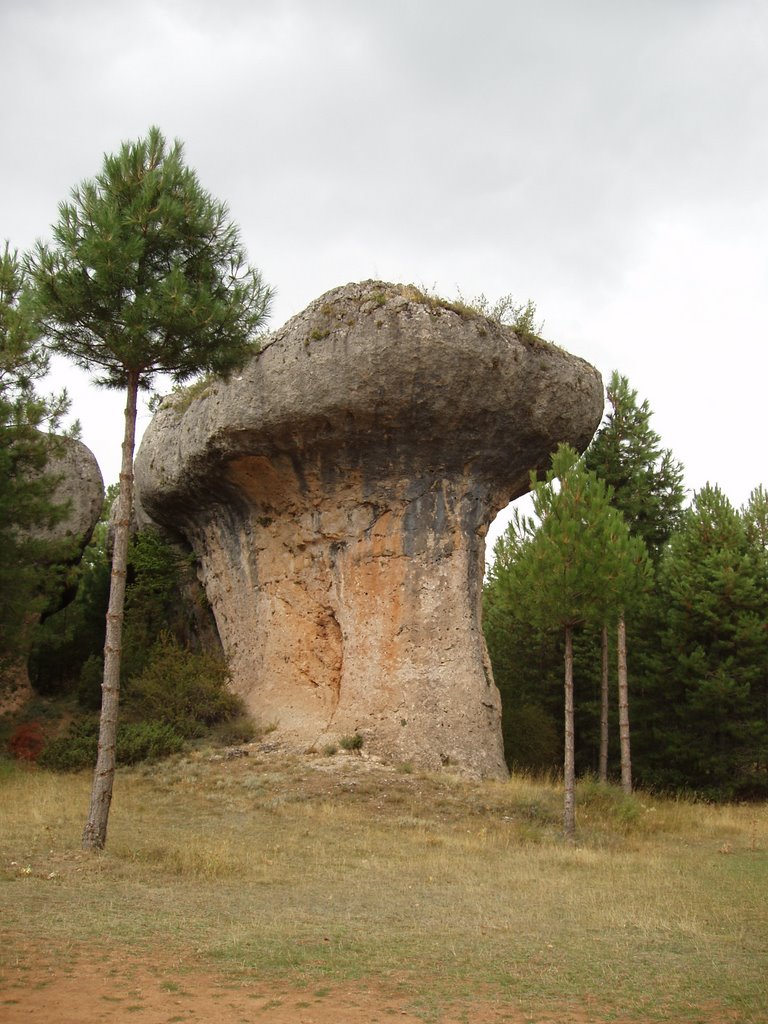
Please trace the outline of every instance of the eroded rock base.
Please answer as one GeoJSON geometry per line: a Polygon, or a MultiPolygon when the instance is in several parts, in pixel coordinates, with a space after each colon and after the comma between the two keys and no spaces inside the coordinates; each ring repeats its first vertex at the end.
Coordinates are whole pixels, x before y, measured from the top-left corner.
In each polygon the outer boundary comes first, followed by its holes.
{"type": "Polygon", "coordinates": [[[427,479],[377,487],[376,501],[360,501],[360,473],[339,474],[333,487],[328,474],[304,465],[298,475],[292,461],[245,457],[229,465],[228,481],[241,495],[262,496],[257,503],[211,516],[194,544],[202,556],[204,582],[230,658],[237,689],[259,720],[305,746],[322,747],[358,733],[370,752],[430,769],[448,765],[471,775],[502,776],[506,774],[500,735],[500,702],[487,659],[479,617],[484,547],[479,512],[484,508],[466,480],[427,479]]]}

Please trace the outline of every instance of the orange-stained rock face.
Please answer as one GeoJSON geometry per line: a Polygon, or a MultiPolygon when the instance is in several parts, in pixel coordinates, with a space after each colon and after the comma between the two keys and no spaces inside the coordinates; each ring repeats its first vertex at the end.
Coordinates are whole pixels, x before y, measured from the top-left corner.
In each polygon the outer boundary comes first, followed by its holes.
{"type": "Polygon", "coordinates": [[[201,573],[231,665],[235,687],[257,717],[299,744],[320,746],[359,731],[370,751],[426,767],[448,765],[473,775],[505,775],[500,729],[500,703],[483,642],[480,619],[485,532],[496,512],[526,489],[529,469],[543,466],[559,440],[584,448],[602,413],[602,386],[598,374],[584,362],[542,342],[521,340],[509,329],[420,300],[410,289],[368,281],[329,292],[278,332],[235,380],[215,386],[181,413],[170,404],[159,412],[146,434],[136,463],[141,505],[154,519],[183,533],[200,559],[201,573]]]}

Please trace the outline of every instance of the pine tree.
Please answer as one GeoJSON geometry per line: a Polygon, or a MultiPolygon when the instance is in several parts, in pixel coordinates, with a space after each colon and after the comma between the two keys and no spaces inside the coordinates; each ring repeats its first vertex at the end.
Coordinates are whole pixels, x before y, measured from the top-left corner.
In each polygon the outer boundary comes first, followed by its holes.
{"type": "Polygon", "coordinates": [[[768,633],[765,628],[768,609],[765,586],[765,562],[760,557],[750,536],[752,526],[736,511],[718,487],[708,485],[695,495],[679,529],[671,540],[660,567],[660,594],[667,616],[660,638],[662,665],[654,683],[657,690],[653,723],[656,757],[648,757],[647,781],[669,788],[688,788],[717,799],[755,795],[768,789],[763,778],[768,738],[765,682],[768,671],[768,633]]]}
{"type": "Polygon", "coordinates": [[[630,536],[622,516],[610,503],[611,491],[594,473],[589,471],[572,448],[562,444],[552,459],[552,466],[544,481],[537,482],[532,474],[533,507],[540,525],[524,549],[520,558],[521,576],[527,587],[529,608],[543,628],[562,630],[565,645],[564,668],[564,726],[565,734],[564,779],[565,784],[564,817],[565,834],[572,839],[575,834],[575,763],[573,645],[574,629],[584,625],[600,626],[604,622],[619,616],[646,569],[647,559],[644,544],[630,536]]]}
{"type": "MultiPolygon", "coordinates": [[[[768,634],[768,491],[761,485],[753,490],[746,505],[741,513],[751,554],[756,568],[756,584],[759,596],[759,612],[764,624],[764,629],[768,634]]],[[[762,662],[762,672],[752,681],[752,692],[756,718],[761,722],[764,733],[768,736],[768,658],[762,662]]],[[[768,741],[754,763],[754,773],[763,778],[768,778],[768,741]]]]}
{"type": "MultiPolygon", "coordinates": [[[[642,539],[655,565],[681,518],[684,494],[682,465],[674,459],[670,449],[662,449],[660,437],[650,424],[652,414],[648,401],[638,402],[637,390],[631,388],[627,378],[613,371],[607,390],[610,411],[585,454],[585,464],[612,487],[612,505],[622,512],[631,534],[642,539]]],[[[627,640],[627,621],[622,617],[618,620],[616,646],[619,701],[619,721],[622,786],[626,792],[631,791],[631,761],[629,749],[627,640]]],[[[608,690],[603,681],[601,689],[600,777],[608,778],[608,690]]],[[[608,634],[606,630],[601,636],[603,672],[609,659],[608,634]]],[[[635,609],[636,619],[640,619],[639,609],[635,609]]],[[[635,628],[635,640],[641,630],[635,628]]]]}
{"type": "MultiPolygon", "coordinates": [[[[742,515],[745,525],[748,540],[759,558],[768,559],[768,492],[761,484],[751,492],[748,502],[742,511],[742,515]]],[[[768,564],[764,564],[764,568],[768,571],[768,564]]]]}
{"type": "Polygon", "coordinates": [[[54,525],[67,510],[50,501],[55,479],[46,470],[50,457],[57,449],[57,442],[51,433],[57,430],[69,403],[65,392],[57,397],[42,397],[35,388],[48,371],[48,357],[38,343],[38,333],[28,307],[23,268],[17,254],[6,244],[0,255],[0,678],[17,660],[25,649],[27,638],[25,624],[35,618],[34,612],[45,602],[51,545],[36,538],[36,533],[54,525]]]}
{"type": "Polygon", "coordinates": [[[502,698],[502,727],[506,759],[511,769],[541,771],[555,770],[562,761],[562,674],[563,654],[560,641],[534,621],[530,611],[521,557],[526,545],[535,532],[535,522],[514,508],[512,518],[494,546],[494,558],[484,586],[483,628],[496,682],[502,698]]]}
{"type": "Polygon", "coordinates": [[[682,466],[673,456],[671,450],[662,448],[660,435],[650,426],[652,412],[647,400],[638,403],[637,391],[631,388],[627,378],[614,371],[606,390],[610,410],[584,455],[585,465],[611,486],[613,493],[611,502],[623,515],[632,535],[642,537],[652,559],[657,561],[680,520],[684,495],[682,466]]]}
{"type": "Polygon", "coordinates": [[[99,750],[83,847],[102,848],[105,844],[114,777],[122,630],[128,539],[133,496],[133,461],[138,390],[148,388],[159,371],[181,383],[202,372],[227,374],[255,351],[255,339],[267,316],[272,293],[255,269],[248,267],[238,232],[224,204],[213,199],[201,186],[194,172],[186,166],[180,141],[169,147],[159,129],[152,127],[145,139],[123,144],[116,155],[105,155],[101,174],[73,189],[70,202],[61,203],[51,245],[38,244],[28,263],[35,287],[36,316],[53,349],[95,375],[96,384],[126,392],[125,420],[104,659],[99,750]]]}

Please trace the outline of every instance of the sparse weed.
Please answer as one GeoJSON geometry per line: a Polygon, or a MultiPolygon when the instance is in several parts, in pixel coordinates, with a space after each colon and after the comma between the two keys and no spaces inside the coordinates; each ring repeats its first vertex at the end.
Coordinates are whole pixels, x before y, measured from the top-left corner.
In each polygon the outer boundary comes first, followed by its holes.
{"type": "MultiPolygon", "coordinates": [[[[483,293],[471,299],[466,298],[457,289],[457,297],[451,300],[438,295],[433,289],[419,288],[414,285],[407,285],[403,290],[404,296],[414,302],[419,302],[426,305],[435,312],[445,309],[455,313],[465,320],[483,318],[504,326],[510,327],[522,338],[529,341],[540,341],[544,325],[543,321],[537,323],[535,303],[529,299],[525,302],[517,302],[511,294],[504,295],[492,303],[483,293]]],[[[483,328],[480,333],[484,335],[486,332],[483,328]]]]}
{"type": "Polygon", "coordinates": [[[215,379],[210,375],[203,375],[191,384],[185,386],[177,385],[169,396],[162,396],[154,395],[150,403],[150,409],[153,413],[161,406],[168,406],[179,418],[183,415],[195,400],[206,397],[210,394],[215,383],[215,379]]]}
{"type": "Polygon", "coordinates": [[[459,291],[459,301],[466,309],[471,310],[474,314],[483,316],[504,326],[509,326],[518,334],[526,338],[540,339],[544,326],[544,322],[536,323],[536,305],[530,298],[525,302],[517,302],[512,294],[507,294],[492,302],[483,293],[466,301],[459,291]]]}

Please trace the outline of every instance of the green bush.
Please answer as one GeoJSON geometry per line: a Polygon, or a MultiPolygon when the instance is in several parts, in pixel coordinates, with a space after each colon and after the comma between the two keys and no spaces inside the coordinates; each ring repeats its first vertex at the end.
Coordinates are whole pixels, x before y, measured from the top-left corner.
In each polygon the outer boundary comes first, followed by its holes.
{"type": "MultiPolygon", "coordinates": [[[[116,764],[128,765],[143,761],[156,760],[182,750],[184,739],[168,723],[156,722],[132,722],[122,723],[118,726],[116,749],[116,764]]],[[[97,720],[88,718],[73,722],[66,734],[50,742],[44,749],[38,760],[41,766],[54,771],[75,771],[94,767],[97,758],[99,725],[97,720]]]]}
{"type": "Polygon", "coordinates": [[[53,771],[75,771],[95,765],[98,747],[98,720],[88,718],[72,722],[67,733],[48,743],[38,759],[38,764],[53,771]]]}
{"type": "Polygon", "coordinates": [[[121,683],[125,684],[143,672],[148,665],[155,645],[164,631],[180,637],[184,634],[183,620],[185,615],[181,591],[185,571],[184,558],[177,549],[155,530],[149,529],[138,533],[132,540],[129,551],[129,578],[126,594],[125,614],[121,663],[121,683]]]}
{"type": "Polygon", "coordinates": [[[156,721],[152,722],[128,723],[118,728],[116,758],[118,764],[126,765],[144,761],[157,760],[182,750],[184,739],[168,724],[156,721]]]}
{"type": "Polygon", "coordinates": [[[141,673],[130,681],[126,688],[126,704],[135,718],[147,721],[163,721],[172,726],[176,733],[185,738],[197,738],[206,734],[213,725],[243,716],[244,712],[242,701],[227,689],[229,675],[226,663],[209,653],[195,653],[181,647],[176,639],[165,632],[151,650],[147,665],[141,673]]]}
{"type": "MultiPolygon", "coordinates": [[[[256,736],[256,726],[245,713],[241,700],[227,690],[228,672],[223,661],[210,654],[191,652],[181,647],[176,639],[165,632],[150,651],[145,669],[126,685],[124,707],[127,720],[118,725],[115,763],[125,765],[164,757],[182,749],[185,740],[203,736],[215,729],[217,739],[228,744],[249,742],[256,736]]],[[[67,734],[49,743],[40,755],[39,762],[43,767],[58,771],[72,771],[95,766],[97,754],[99,725],[96,718],[87,717],[73,722],[67,734]]],[[[101,676],[101,660],[93,657],[85,663],[81,677],[83,696],[91,698],[99,692],[97,682],[101,676]]]]}

